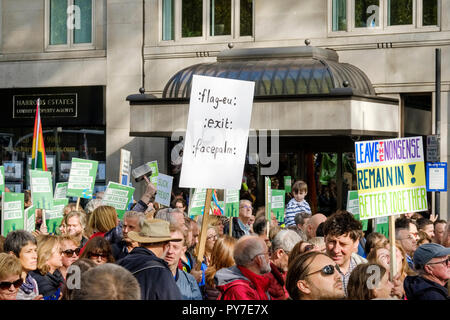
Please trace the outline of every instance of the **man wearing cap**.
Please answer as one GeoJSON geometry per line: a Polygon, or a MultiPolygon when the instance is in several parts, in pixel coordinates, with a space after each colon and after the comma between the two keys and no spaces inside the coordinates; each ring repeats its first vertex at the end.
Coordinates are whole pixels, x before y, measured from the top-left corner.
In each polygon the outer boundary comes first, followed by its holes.
{"type": "Polygon", "coordinates": [[[116,263],[127,269],[135,276],[139,283],[141,290],[141,300],[182,300],[181,294],[177,286],[173,275],[164,259],[169,247],[171,241],[181,241],[183,238],[172,238],[170,232],[168,222],[160,219],[152,219],[144,222],[140,232],[130,231],[127,236],[132,240],[139,243],[139,247],[134,248],[131,252],[116,263]]]}
{"type": "Polygon", "coordinates": [[[408,300],[447,300],[449,299],[447,287],[445,287],[447,282],[450,277],[449,257],[450,253],[450,249],[438,244],[429,243],[418,247],[414,254],[414,263],[416,271],[419,275],[415,276],[408,276],[405,278],[404,285],[405,292],[408,300]]]}

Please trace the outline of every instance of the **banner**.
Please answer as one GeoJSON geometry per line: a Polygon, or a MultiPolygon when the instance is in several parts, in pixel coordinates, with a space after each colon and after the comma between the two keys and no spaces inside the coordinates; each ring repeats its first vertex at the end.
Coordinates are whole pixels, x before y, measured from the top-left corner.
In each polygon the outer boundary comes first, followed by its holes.
{"type": "Polygon", "coordinates": [[[2,192],[2,203],[1,226],[1,235],[6,237],[8,233],[12,231],[24,229],[24,194],[22,193],[2,192]]]}
{"type": "Polygon", "coordinates": [[[64,209],[68,204],[69,199],[65,198],[67,199],[55,199],[54,202],[53,209],[49,210],[45,210],[45,214],[46,224],[48,231],[48,233],[53,234],[59,234],[59,230],[58,229],[63,219],[63,215],[64,209]]]}
{"type": "Polygon", "coordinates": [[[155,161],[149,162],[147,164],[151,169],[152,173],[150,177],[150,180],[153,185],[157,186],[157,179],[159,174],[158,165],[158,164],[156,160],[155,161]]]}
{"type": "Polygon", "coordinates": [[[189,204],[189,216],[191,216],[202,215],[204,209],[206,197],[206,191],[208,190],[204,189],[200,188],[201,189],[194,189],[194,191],[189,204]]]}
{"type": "Polygon", "coordinates": [[[358,191],[356,190],[349,190],[348,193],[346,210],[354,215],[354,218],[362,223],[362,230],[365,231],[368,229],[368,220],[360,220],[359,212],[359,208],[358,191]]]}
{"type": "Polygon", "coordinates": [[[230,218],[233,217],[238,217],[239,215],[240,190],[226,189],[224,195],[225,216],[230,218]]]}
{"type": "Polygon", "coordinates": [[[61,182],[56,184],[54,194],[54,199],[64,199],[68,196],[67,195],[68,182],[61,182]]]}
{"type": "Polygon", "coordinates": [[[355,142],[355,149],[360,220],[427,210],[427,197],[422,137],[410,137],[406,138],[355,142]]]}
{"type": "Polygon", "coordinates": [[[269,177],[265,177],[265,215],[267,220],[270,221],[271,219],[271,214],[272,206],[271,208],[272,200],[271,185],[271,181],[269,177]]]}
{"type": "Polygon", "coordinates": [[[53,195],[53,189],[52,176],[50,171],[33,170],[29,170],[31,182],[31,194],[33,206],[36,208],[45,209],[53,209],[53,202],[54,204],[53,195]]]}
{"type": "Polygon", "coordinates": [[[111,206],[115,208],[119,218],[122,220],[125,212],[127,211],[128,205],[132,199],[133,194],[136,188],[128,186],[113,182],[109,182],[103,197],[102,201],[102,205],[107,205],[111,206]]]}
{"type": "Polygon", "coordinates": [[[291,191],[292,185],[292,181],[291,176],[284,176],[284,189],[286,193],[290,193],[292,190],[291,191]]]}
{"type": "MultiPolygon", "coordinates": [[[[384,235],[389,239],[389,221],[388,217],[382,217],[380,218],[376,218],[375,220],[376,228],[375,226],[375,231],[384,235]]],[[[367,221],[366,219],[365,221],[367,221]]]]}
{"type": "Polygon", "coordinates": [[[284,190],[279,190],[273,189],[271,190],[272,194],[272,210],[274,213],[276,217],[278,222],[284,222],[285,212],[285,197],[286,191],[284,190]]]}
{"type": "Polygon", "coordinates": [[[76,158],[72,158],[72,160],[68,184],[67,195],[68,196],[90,199],[93,197],[93,193],[96,177],[98,165],[98,161],[92,160],[88,160],[76,158]]]}
{"type": "Polygon", "coordinates": [[[159,173],[157,177],[157,190],[155,200],[155,202],[159,203],[168,207],[170,206],[170,204],[172,189],[173,178],[174,177],[159,173]]]}
{"type": "Polygon", "coordinates": [[[4,166],[0,166],[0,192],[4,192],[5,190],[5,181],[4,170],[4,166]]]}
{"type": "Polygon", "coordinates": [[[243,173],[247,147],[254,92],[255,82],[195,75],[193,77],[185,142],[179,186],[189,188],[234,189],[240,189],[243,173]]]}
{"type": "Polygon", "coordinates": [[[128,186],[130,182],[131,166],[131,152],[127,150],[123,149],[121,149],[120,163],[119,182],[120,184],[128,186]]]}
{"type": "Polygon", "coordinates": [[[33,205],[24,210],[24,229],[29,232],[31,232],[35,231],[36,227],[36,209],[33,205]]]}

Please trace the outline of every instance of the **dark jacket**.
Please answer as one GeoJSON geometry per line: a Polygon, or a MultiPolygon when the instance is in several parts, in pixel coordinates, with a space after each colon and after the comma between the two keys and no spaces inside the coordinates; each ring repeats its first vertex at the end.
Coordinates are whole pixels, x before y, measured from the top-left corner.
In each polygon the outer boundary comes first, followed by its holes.
{"type": "Polygon", "coordinates": [[[424,278],[420,276],[407,276],[404,281],[404,287],[406,296],[408,300],[449,300],[447,288],[442,286],[437,283],[424,278]]]}
{"type": "MultiPolygon", "coordinates": [[[[232,237],[238,239],[243,236],[245,235],[245,233],[241,228],[239,225],[238,220],[239,219],[238,217],[234,217],[233,219],[232,217],[232,237]]],[[[227,223],[224,227],[224,234],[229,234],[229,224],[227,223]]]]}
{"type": "Polygon", "coordinates": [[[137,279],[141,289],[141,300],[183,300],[180,291],[177,286],[174,278],[166,262],[159,258],[148,249],[141,247],[136,247],[126,257],[118,261],[117,264],[129,270],[137,279]]]}
{"type": "Polygon", "coordinates": [[[58,289],[63,287],[65,281],[62,275],[58,269],[53,274],[49,273],[42,275],[38,270],[30,271],[30,275],[36,280],[38,287],[39,293],[45,297],[51,296],[51,295],[55,294],[58,289]]]}
{"type": "Polygon", "coordinates": [[[114,256],[115,261],[122,259],[129,254],[127,247],[127,243],[125,241],[121,241],[117,243],[113,243],[111,246],[112,252],[113,258],[114,256]]]}

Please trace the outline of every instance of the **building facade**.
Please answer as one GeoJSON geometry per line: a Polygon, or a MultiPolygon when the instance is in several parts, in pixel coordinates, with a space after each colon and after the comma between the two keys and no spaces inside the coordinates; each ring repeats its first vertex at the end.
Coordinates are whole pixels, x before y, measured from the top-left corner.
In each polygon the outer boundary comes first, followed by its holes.
{"type": "MultiPolygon", "coordinates": [[[[336,52],[339,63],[347,63],[361,70],[370,81],[376,97],[371,103],[381,102],[389,110],[387,118],[368,118],[358,130],[344,123],[341,131],[323,131],[329,124],[323,121],[330,109],[323,109],[323,118],[314,113],[325,107],[320,102],[314,105],[301,97],[294,102],[299,112],[310,112],[311,118],[292,132],[284,128],[272,128],[266,123],[266,129],[279,129],[281,133],[280,158],[297,159],[289,164],[287,173],[297,178],[306,179],[313,160],[322,152],[331,158],[351,153],[352,144],[356,139],[389,137],[440,134],[440,161],[449,161],[450,48],[450,2],[442,0],[370,0],[304,0],[300,1],[242,0],[33,0],[0,0],[0,89],[3,108],[12,114],[11,96],[73,94],[86,87],[97,88],[97,102],[84,108],[78,103],[79,116],[90,108],[97,110],[92,115],[97,121],[82,120],[69,113],[50,124],[51,129],[81,131],[72,135],[80,138],[65,137],[70,141],[77,141],[74,152],[67,156],[81,156],[85,139],[91,157],[106,162],[105,180],[117,181],[121,147],[133,153],[133,167],[147,161],[158,160],[162,172],[171,173],[171,153],[179,138],[171,138],[176,129],[183,129],[182,118],[165,90],[174,75],[195,65],[219,63],[226,53],[271,48],[291,48],[305,46],[305,39],[311,47],[336,52]],[[156,125],[170,119],[171,128],[163,133],[149,130],[144,116],[152,106],[162,101],[167,105],[165,119],[151,118],[156,125]],[[436,47],[441,49],[442,65],[439,122],[436,126],[435,61],[436,47]],[[73,14],[74,28],[67,27],[67,13],[64,9],[74,6],[73,14]],[[104,141],[103,151],[97,144],[101,135],[104,141]],[[145,93],[139,93],[139,88],[145,88],[145,93]],[[390,127],[382,132],[380,126],[390,127]],[[369,129],[371,121],[375,129],[369,129]]],[[[268,109],[290,103],[282,94],[277,99],[255,100],[257,105],[262,104],[260,118],[284,117],[268,109]]],[[[15,123],[12,118],[10,126],[2,123],[3,145],[13,137],[13,144],[27,132],[16,132],[25,122],[15,123]]],[[[441,218],[447,218],[449,199],[444,191],[440,196],[438,209],[441,218]]],[[[19,161],[25,160],[4,153],[4,160],[19,161]]],[[[339,160],[338,173],[345,173],[343,160],[339,160]]],[[[256,130],[265,129],[262,123],[252,123],[256,130]]],[[[430,205],[435,209],[434,196],[430,194],[430,205]]],[[[284,126],[282,121],[272,125],[284,126]]],[[[340,181],[339,192],[344,192],[340,181]]]]}

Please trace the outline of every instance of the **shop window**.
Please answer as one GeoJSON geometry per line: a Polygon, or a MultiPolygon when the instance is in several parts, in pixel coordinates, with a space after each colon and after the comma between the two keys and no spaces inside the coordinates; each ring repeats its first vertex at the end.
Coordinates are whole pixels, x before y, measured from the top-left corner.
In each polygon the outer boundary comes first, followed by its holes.
{"type": "Polygon", "coordinates": [[[208,39],[214,37],[222,37],[235,38],[253,36],[253,6],[254,0],[160,0],[162,11],[162,34],[161,39],[164,41],[172,40],[183,41],[194,38],[199,39],[208,39]]]}
{"type": "Polygon", "coordinates": [[[63,49],[85,47],[93,44],[93,0],[46,0],[47,26],[48,49],[63,49]]]}
{"type": "Polygon", "coordinates": [[[426,31],[434,30],[439,31],[440,0],[329,0],[330,20],[330,32],[335,34],[343,33],[344,35],[349,32],[353,33],[394,32],[403,32],[407,31],[416,32],[421,30],[426,31]]]}

